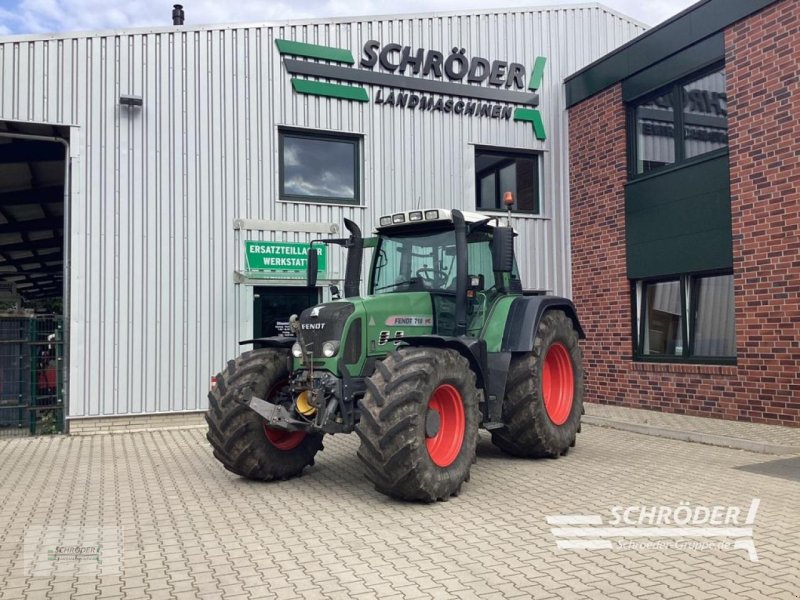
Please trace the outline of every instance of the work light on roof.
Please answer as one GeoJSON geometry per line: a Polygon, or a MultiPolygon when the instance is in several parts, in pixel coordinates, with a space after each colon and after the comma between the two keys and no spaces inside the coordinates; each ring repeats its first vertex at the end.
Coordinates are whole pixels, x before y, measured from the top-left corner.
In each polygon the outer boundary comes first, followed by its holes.
{"type": "Polygon", "coordinates": [[[419,221],[423,220],[423,213],[420,211],[413,211],[409,213],[409,221],[419,221]]]}
{"type": "Polygon", "coordinates": [[[379,222],[380,226],[387,226],[391,224],[393,219],[389,216],[381,216],[379,222]]]}
{"type": "Polygon", "coordinates": [[[400,213],[392,215],[392,223],[404,223],[406,219],[405,220],[405,216],[403,213],[400,213]]]}
{"type": "Polygon", "coordinates": [[[425,211],[425,219],[428,220],[434,220],[439,218],[439,211],[437,210],[427,210],[429,211],[425,211]]]}

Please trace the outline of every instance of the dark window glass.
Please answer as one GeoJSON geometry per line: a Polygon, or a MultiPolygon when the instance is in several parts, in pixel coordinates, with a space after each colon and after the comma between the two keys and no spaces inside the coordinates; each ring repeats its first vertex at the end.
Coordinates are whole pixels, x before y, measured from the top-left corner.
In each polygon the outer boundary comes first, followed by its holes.
{"type": "Polygon", "coordinates": [[[731,274],[721,276],[695,278],[692,290],[696,300],[696,306],[693,330],[693,354],[697,356],[720,357],[731,357],[736,355],[735,340],[733,279],[731,274]]]}
{"type": "Polygon", "coordinates": [[[517,212],[539,214],[539,157],[535,154],[509,153],[476,149],[476,162],[477,194],[476,205],[478,210],[505,210],[502,201],[505,192],[511,192],[515,201],[512,211],[517,212]]]}
{"type": "Polygon", "coordinates": [[[636,129],[637,173],[644,173],[665,165],[675,163],[675,126],[671,92],[657,97],[637,106],[635,110],[636,129]]]}
{"type": "Polygon", "coordinates": [[[683,106],[684,142],[684,153],[686,159],[726,147],[728,142],[727,125],[727,99],[725,91],[725,71],[716,71],[687,84],[682,87],[683,106]]]}
{"type": "Polygon", "coordinates": [[[641,358],[653,359],[684,360],[691,362],[711,362],[732,363],[736,357],[735,322],[733,278],[731,274],[719,275],[683,275],[677,280],[657,282],[639,282],[636,286],[636,303],[641,312],[637,316],[636,355],[641,358]]]}
{"type": "Polygon", "coordinates": [[[726,148],[728,143],[727,124],[727,104],[725,74],[723,66],[689,81],[677,82],[658,94],[633,103],[631,107],[635,133],[632,137],[632,169],[635,174],[642,174],[668,165],[677,164],[703,154],[726,148]]]}
{"type": "Polygon", "coordinates": [[[280,132],[281,197],[289,199],[351,203],[359,203],[358,181],[359,177],[359,143],[358,138],[288,132],[280,132]]]}
{"type": "Polygon", "coordinates": [[[683,354],[682,328],[682,308],[681,289],[679,281],[671,281],[646,284],[646,309],[644,335],[643,353],[647,355],[662,355],[679,356],[683,354]]]}

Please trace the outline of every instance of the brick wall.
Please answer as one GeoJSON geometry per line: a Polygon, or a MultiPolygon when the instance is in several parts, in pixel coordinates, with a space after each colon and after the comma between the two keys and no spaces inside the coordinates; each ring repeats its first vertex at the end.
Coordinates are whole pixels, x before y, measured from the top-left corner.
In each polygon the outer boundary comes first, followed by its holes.
{"type": "Polygon", "coordinates": [[[797,65],[800,60],[800,2],[785,0],[731,27],[726,33],[734,267],[736,306],[737,366],[721,366],[646,364],[632,362],[631,299],[625,259],[624,187],[626,176],[625,110],[619,84],[579,104],[569,110],[570,178],[573,278],[573,295],[588,339],[584,345],[587,401],[746,421],[800,426],[800,219],[800,105],[800,88],[797,65]]]}
{"type": "Polygon", "coordinates": [[[734,244],[734,274],[737,292],[736,304],[737,344],[741,383],[740,394],[747,398],[747,415],[800,425],[800,222],[800,61],[800,3],[795,0],[784,0],[731,27],[725,34],[728,95],[733,236],[734,244]]]}

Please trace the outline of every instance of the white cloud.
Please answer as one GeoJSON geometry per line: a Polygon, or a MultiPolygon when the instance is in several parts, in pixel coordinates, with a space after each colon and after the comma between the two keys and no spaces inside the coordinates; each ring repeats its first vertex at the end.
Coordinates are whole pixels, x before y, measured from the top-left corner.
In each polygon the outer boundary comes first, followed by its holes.
{"type": "MultiPolygon", "coordinates": [[[[222,2],[215,0],[184,0],[187,25],[268,21],[292,19],[385,14],[394,12],[415,13],[520,6],[551,5],[575,3],[567,0],[431,0],[407,0],[401,5],[388,5],[378,0],[241,0],[235,2],[222,2]]],[[[135,2],[100,0],[19,0],[15,2],[4,0],[0,12],[0,33],[34,33],[97,30],[152,26],[165,26],[171,24],[172,1],[142,0],[135,2]]],[[[692,0],[604,0],[604,5],[648,24],[656,24],[692,4],[692,0]]]]}

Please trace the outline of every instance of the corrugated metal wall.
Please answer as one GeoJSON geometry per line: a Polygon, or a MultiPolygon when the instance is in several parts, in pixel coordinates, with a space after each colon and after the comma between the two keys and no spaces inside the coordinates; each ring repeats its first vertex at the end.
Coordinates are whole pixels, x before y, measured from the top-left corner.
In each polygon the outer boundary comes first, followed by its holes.
{"type": "Polygon", "coordinates": [[[570,294],[568,184],[563,78],[643,31],[641,26],[594,5],[567,8],[304,23],[265,26],[150,30],[42,38],[22,37],[0,40],[0,119],[72,125],[71,288],[69,413],[70,417],[203,409],[210,376],[238,351],[237,340],[252,334],[252,287],[233,284],[233,270],[243,267],[243,239],[308,241],[310,234],[233,231],[234,218],[341,223],[346,216],[370,231],[378,215],[419,205],[475,209],[473,146],[480,145],[543,150],[543,217],[515,219],[524,285],[570,294]],[[469,55],[531,64],[538,54],[548,59],[540,98],[548,140],[536,143],[529,123],[405,110],[294,94],[273,40],[283,38],[350,49],[358,58],[368,38],[446,52],[457,44],[469,55]],[[363,134],[364,208],[277,202],[278,125],[306,127],[363,134]],[[117,102],[121,93],[143,96],[142,108],[123,107],[117,102]]]}

